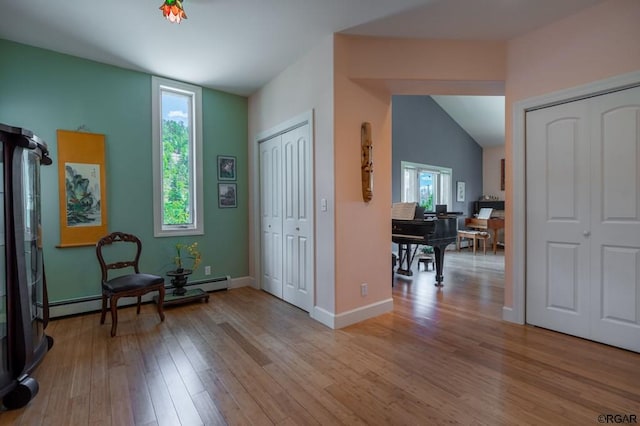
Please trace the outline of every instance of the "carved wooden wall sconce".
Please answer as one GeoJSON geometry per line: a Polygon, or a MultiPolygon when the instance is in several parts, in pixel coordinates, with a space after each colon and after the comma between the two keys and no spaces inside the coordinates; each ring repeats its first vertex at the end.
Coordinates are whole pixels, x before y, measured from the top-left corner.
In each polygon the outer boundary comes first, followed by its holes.
{"type": "Polygon", "coordinates": [[[367,202],[371,201],[373,197],[373,145],[371,137],[371,125],[367,122],[363,122],[361,128],[361,167],[362,189],[363,200],[367,202]]]}

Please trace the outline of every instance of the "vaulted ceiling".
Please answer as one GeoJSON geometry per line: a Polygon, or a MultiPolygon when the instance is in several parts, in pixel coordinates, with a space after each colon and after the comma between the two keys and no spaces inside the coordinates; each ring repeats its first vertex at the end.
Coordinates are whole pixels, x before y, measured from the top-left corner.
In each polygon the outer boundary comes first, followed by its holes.
{"type": "Polygon", "coordinates": [[[92,0],[53,2],[46,0],[3,1],[0,34],[1,38],[122,67],[171,78],[246,96],[257,90],[325,37],[337,32],[350,34],[392,37],[494,40],[507,40],[598,3],[603,0],[296,0],[183,0],[188,19],[179,24],[172,24],[163,19],[159,7],[162,0],[113,1],[92,0]]]}

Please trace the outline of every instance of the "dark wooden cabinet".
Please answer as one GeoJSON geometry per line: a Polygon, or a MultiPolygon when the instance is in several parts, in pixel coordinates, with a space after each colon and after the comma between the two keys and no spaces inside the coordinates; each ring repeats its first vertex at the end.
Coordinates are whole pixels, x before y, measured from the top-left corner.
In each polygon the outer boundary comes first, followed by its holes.
{"type": "Polygon", "coordinates": [[[0,219],[0,395],[5,409],[19,408],[27,404],[38,392],[38,384],[30,375],[54,342],[44,331],[47,325],[49,312],[42,248],[40,185],[40,165],[51,164],[46,144],[31,132],[25,129],[0,124],[0,203],[2,207],[0,219]]]}
{"type": "Polygon", "coordinates": [[[505,209],[505,202],[502,200],[480,200],[474,202],[474,214],[477,214],[481,208],[491,208],[495,211],[499,211],[503,212],[505,209]]]}

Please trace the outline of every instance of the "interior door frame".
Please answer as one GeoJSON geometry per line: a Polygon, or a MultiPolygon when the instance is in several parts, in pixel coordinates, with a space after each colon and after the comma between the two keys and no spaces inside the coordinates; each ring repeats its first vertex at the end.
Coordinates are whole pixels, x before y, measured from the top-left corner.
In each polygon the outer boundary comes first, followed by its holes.
{"type": "MultiPolygon", "coordinates": [[[[312,258],[311,266],[312,268],[311,275],[312,279],[311,286],[311,291],[313,295],[312,308],[308,314],[312,316],[315,305],[315,284],[316,280],[315,261],[315,188],[314,149],[315,145],[314,136],[315,132],[314,128],[313,115],[314,111],[312,109],[291,118],[269,129],[259,132],[255,138],[254,163],[259,166],[259,144],[262,142],[309,123],[309,137],[311,153],[310,165],[311,177],[311,187],[310,221],[313,223],[311,236],[312,258]]],[[[260,171],[254,173],[253,190],[255,203],[253,205],[255,231],[253,236],[254,258],[256,286],[258,289],[262,289],[262,266],[261,262],[262,246],[260,214],[261,199],[260,188],[260,171]]]]}
{"type": "Polygon", "coordinates": [[[517,101],[512,107],[513,139],[511,155],[512,163],[512,190],[511,195],[512,241],[512,267],[511,271],[512,295],[512,306],[503,306],[503,320],[524,325],[526,319],[526,225],[526,171],[525,146],[526,112],[559,104],[586,98],[633,87],[640,86],[640,71],[591,82],[587,84],[517,101]]]}

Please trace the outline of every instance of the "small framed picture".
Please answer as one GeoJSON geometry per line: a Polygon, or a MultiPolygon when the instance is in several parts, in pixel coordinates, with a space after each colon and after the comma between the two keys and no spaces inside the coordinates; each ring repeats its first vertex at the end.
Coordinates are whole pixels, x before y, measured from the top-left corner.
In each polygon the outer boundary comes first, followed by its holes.
{"type": "Polygon", "coordinates": [[[465,200],[465,192],[466,194],[465,186],[465,182],[463,181],[458,181],[457,184],[457,190],[456,195],[457,193],[456,200],[458,202],[464,202],[465,200]]]}
{"type": "Polygon", "coordinates": [[[237,208],[237,183],[218,183],[218,200],[219,208],[237,208]]]}
{"type": "Polygon", "coordinates": [[[218,180],[223,181],[235,181],[237,176],[236,163],[236,157],[232,156],[217,156],[218,170],[218,180]]]}

